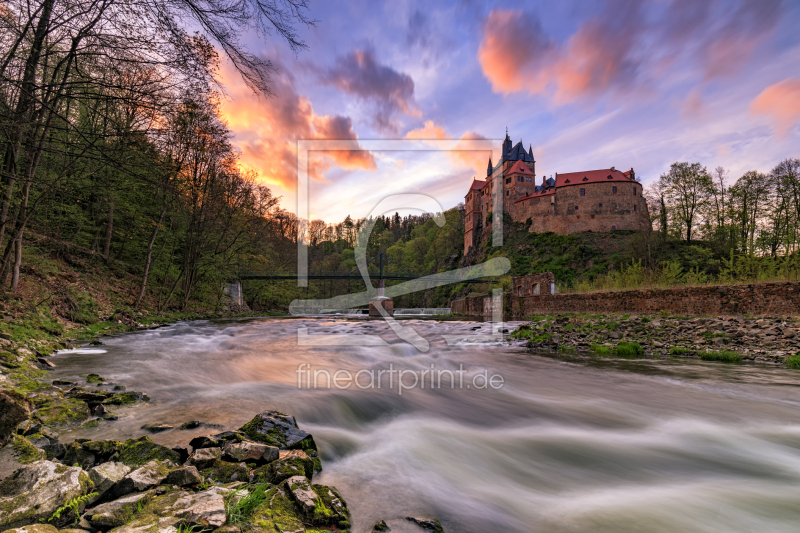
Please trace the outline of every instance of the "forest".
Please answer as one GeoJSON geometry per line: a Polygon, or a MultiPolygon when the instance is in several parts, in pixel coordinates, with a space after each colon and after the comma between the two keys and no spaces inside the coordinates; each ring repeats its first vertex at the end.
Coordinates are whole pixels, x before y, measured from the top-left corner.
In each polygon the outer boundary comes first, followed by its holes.
{"type": "MultiPolygon", "coordinates": [[[[248,52],[238,40],[246,29],[284,41],[295,54],[307,48],[296,33],[296,26],[314,26],[304,0],[195,3],[191,0],[144,1],[16,0],[0,2],[0,202],[0,285],[8,298],[43,265],[43,258],[83,254],[96,263],[126,271],[134,280],[126,305],[161,312],[211,306],[221,298],[223,284],[243,271],[295,271],[298,239],[309,245],[310,270],[347,272],[355,269],[354,246],[365,221],[349,217],[338,223],[298,220],[252,172],[242,171],[231,133],[218,112],[223,89],[219,84],[220,61],[230,61],[251,89],[269,98],[273,63],[248,52]]],[[[611,236],[530,234],[524,224],[506,223],[507,245],[491,250],[485,241],[475,258],[462,258],[463,204],[445,211],[446,225],[438,228],[431,214],[413,216],[388,215],[377,219],[368,244],[368,258],[383,251],[395,265],[414,273],[435,273],[499,254],[511,257],[514,275],[553,269],[563,290],[588,290],[658,284],[733,282],[770,279],[797,279],[800,215],[800,160],[787,158],[766,174],[751,170],[735,180],[721,167],[710,172],[700,163],[674,163],[647,191],[652,229],[640,234],[611,236]]],[[[246,301],[254,311],[284,309],[294,298],[320,298],[364,288],[347,281],[320,281],[301,291],[291,282],[252,281],[245,284],[246,301]]],[[[489,287],[453,286],[407,296],[399,305],[446,305],[449,299],[489,287]]],[[[70,299],[71,284],[65,279],[59,291],[70,299]]]]}

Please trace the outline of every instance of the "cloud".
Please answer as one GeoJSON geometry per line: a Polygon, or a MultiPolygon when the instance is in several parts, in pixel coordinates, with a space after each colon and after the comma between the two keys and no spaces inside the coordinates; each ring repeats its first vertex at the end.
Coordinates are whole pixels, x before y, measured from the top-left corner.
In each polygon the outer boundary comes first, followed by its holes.
{"type": "Polygon", "coordinates": [[[778,136],[782,137],[786,135],[791,127],[800,120],[800,79],[795,78],[785,80],[767,87],[752,101],[750,108],[753,113],[768,115],[774,123],[777,129],[778,136]]]}
{"type": "Polygon", "coordinates": [[[396,132],[398,127],[393,118],[396,113],[402,113],[411,116],[421,116],[414,98],[414,81],[409,75],[397,71],[388,66],[379,64],[370,50],[358,50],[336,59],[335,65],[322,74],[322,82],[361,99],[373,103],[376,107],[374,123],[379,130],[396,132]]]}
{"type": "Polygon", "coordinates": [[[631,94],[641,87],[655,84],[669,76],[682,78],[689,72],[703,82],[735,73],[743,69],[757,48],[773,34],[780,17],[781,0],[673,0],[655,7],[638,0],[609,0],[599,14],[585,21],[562,44],[544,34],[541,22],[534,13],[520,10],[492,10],[486,20],[478,55],[483,72],[495,92],[506,94],[524,91],[551,96],[559,104],[613,92],[631,94]],[[670,66],[680,71],[669,72],[670,66]]]}
{"type": "MultiPolygon", "coordinates": [[[[459,168],[470,168],[482,175],[480,172],[484,170],[490,156],[489,151],[477,150],[470,150],[466,143],[458,142],[454,150],[448,150],[451,161],[459,168]]],[[[448,134],[443,127],[435,125],[434,120],[427,120],[421,128],[411,130],[405,135],[405,139],[427,141],[431,146],[438,147],[440,144],[435,141],[453,139],[454,137],[448,134]]],[[[468,131],[459,138],[459,141],[476,140],[482,140],[487,138],[477,133],[468,131]]]]}
{"type": "Polygon", "coordinates": [[[324,181],[324,172],[334,166],[348,170],[375,169],[377,164],[370,152],[358,149],[357,134],[353,131],[352,120],[348,117],[337,115],[316,115],[310,101],[297,93],[292,75],[282,67],[272,81],[275,97],[259,97],[253,94],[229,64],[224,66],[222,76],[229,98],[222,102],[220,111],[229,128],[234,132],[234,143],[242,153],[240,160],[244,166],[256,170],[261,178],[270,184],[291,190],[295,187],[297,164],[297,140],[329,139],[353,141],[354,150],[314,153],[309,163],[309,175],[314,179],[324,181]]]}
{"type": "Polygon", "coordinates": [[[553,91],[556,103],[566,103],[586,95],[601,93],[614,88],[628,88],[637,75],[638,62],[633,54],[642,16],[637,1],[617,1],[609,3],[609,7],[601,16],[588,21],[562,46],[545,36],[537,15],[528,12],[495,10],[490,13],[484,27],[484,35],[478,53],[478,59],[495,92],[509,93],[522,91],[543,94],[553,91]]]}

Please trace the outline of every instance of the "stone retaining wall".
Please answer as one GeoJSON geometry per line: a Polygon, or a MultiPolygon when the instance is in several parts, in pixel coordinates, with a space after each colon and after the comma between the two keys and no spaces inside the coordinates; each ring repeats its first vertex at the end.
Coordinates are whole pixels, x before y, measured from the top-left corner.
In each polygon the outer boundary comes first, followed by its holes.
{"type": "MultiPolygon", "coordinates": [[[[520,297],[504,292],[504,315],[514,317],[563,313],[569,312],[595,314],[617,313],[646,314],[665,311],[682,315],[746,315],[769,316],[800,316],[800,281],[726,286],[689,287],[574,294],[544,294],[520,297]]],[[[483,300],[489,296],[481,296],[451,302],[452,312],[472,316],[484,316],[483,300]]]]}

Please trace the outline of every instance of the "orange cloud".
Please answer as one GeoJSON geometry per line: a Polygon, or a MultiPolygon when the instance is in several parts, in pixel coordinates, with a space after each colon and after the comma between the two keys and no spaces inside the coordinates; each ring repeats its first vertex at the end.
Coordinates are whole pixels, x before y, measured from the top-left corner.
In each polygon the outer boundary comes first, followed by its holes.
{"type": "MultiPolygon", "coordinates": [[[[620,32],[606,22],[598,19],[589,20],[571,37],[565,46],[560,46],[545,37],[538,19],[535,15],[522,11],[493,10],[488,16],[484,29],[484,35],[478,51],[478,58],[484,74],[491,83],[494,91],[506,94],[525,90],[532,94],[545,94],[553,89],[556,103],[569,102],[588,94],[601,92],[616,87],[627,87],[636,70],[636,63],[629,57],[634,37],[633,30],[620,32]]],[[[624,24],[637,17],[636,10],[633,6],[620,22],[624,24]]]]}
{"type": "MultiPolygon", "coordinates": [[[[449,155],[451,159],[458,167],[465,168],[472,168],[479,171],[485,167],[491,154],[487,151],[477,150],[471,150],[463,143],[459,142],[454,149],[449,151],[449,155]]],[[[443,127],[435,125],[434,121],[428,119],[421,128],[411,130],[405,135],[405,139],[428,141],[433,141],[426,143],[434,146],[438,146],[437,140],[442,140],[453,139],[446,131],[443,127]]],[[[474,132],[469,131],[460,136],[460,141],[485,139],[485,137],[474,132]]]]}
{"type": "Polygon", "coordinates": [[[324,181],[324,173],[334,166],[348,170],[373,169],[377,168],[375,160],[370,152],[358,149],[357,135],[353,130],[351,118],[345,116],[317,115],[310,101],[296,92],[293,76],[284,68],[271,80],[275,97],[258,97],[246,86],[237,72],[228,64],[222,70],[222,80],[230,97],[222,102],[220,111],[222,117],[235,135],[234,143],[241,151],[241,164],[246,168],[255,170],[261,179],[270,184],[290,189],[296,184],[297,156],[297,141],[322,139],[343,140],[352,140],[355,150],[345,151],[313,152],[309,164],[309,175],[314,179],[324,181]]]}
{"type": "Polygon", "coordinates": [[[753,113],[769,115],[777,129],[778,136],[785,136],[790,128],[800,119],[800,79],[787,79],[772,85],[763,90],[751,103],[750,108],[753,113]]]}

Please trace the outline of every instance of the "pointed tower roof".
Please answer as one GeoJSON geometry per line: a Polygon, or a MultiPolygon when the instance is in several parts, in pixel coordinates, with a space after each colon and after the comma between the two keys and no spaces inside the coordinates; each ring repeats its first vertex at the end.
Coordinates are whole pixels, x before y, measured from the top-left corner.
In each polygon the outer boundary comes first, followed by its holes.
{"type": "Polygon", "coordinates": [[[493,170],[493,166],[492,161],[490,156],[488,163],[487,174],[487,176],[490,176],[492,174],[493,170]]]}

